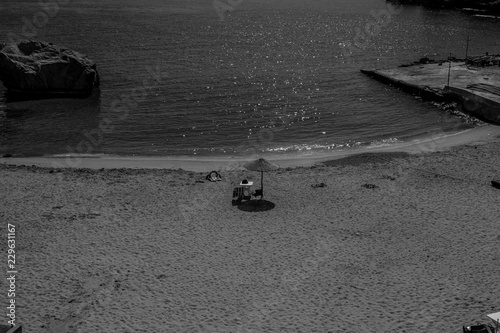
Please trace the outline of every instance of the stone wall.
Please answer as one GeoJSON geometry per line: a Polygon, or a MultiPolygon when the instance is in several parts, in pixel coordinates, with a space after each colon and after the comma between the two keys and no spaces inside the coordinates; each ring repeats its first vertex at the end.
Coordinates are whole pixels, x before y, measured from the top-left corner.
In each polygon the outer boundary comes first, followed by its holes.
{"type": "Polygon", "coordinates": [[[500,125],[500,102],[484,97],[469,90],[455,87],[445,86],[443,93],[445,97],[456,101],[462,104],[464,111],[482,120],[499,125],[500,125]]]}

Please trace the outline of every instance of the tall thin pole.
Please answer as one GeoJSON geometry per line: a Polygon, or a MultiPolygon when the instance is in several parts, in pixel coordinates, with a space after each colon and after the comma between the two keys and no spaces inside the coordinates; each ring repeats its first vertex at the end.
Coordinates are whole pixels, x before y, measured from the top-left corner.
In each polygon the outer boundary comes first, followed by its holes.
{"type": "Polygon", "coordinates": [[[259,200],[261,200],[263,197],[263,170],[261,170],[261,196],[259,200]]]}
{"type": "Polygon", "coordinates": [[[263,172],[261,169],[261,188],[263,191],[263,172]]]}
{"type": "Polygon", "coordinates": [[[448,87],[450,83],[450,79],[451,63],[451,54],[450,52],[449,60],[449,64],[448,79],[448,85],[447,83],[448,87]]]}
{"type": "Polygon", "coordinates": [[[467,37],[466,52],[465,59],[469,58],[468,57],[469,40],[469,34],[467,37]]]}

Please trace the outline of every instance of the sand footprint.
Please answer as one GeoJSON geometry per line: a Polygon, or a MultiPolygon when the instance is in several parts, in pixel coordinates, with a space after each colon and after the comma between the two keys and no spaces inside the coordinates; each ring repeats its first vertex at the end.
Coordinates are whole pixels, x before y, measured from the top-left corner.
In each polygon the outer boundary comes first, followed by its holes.
{"type": "Polygon", "coordinates": [[[52,333],[69,333],[70,329],[75,327],[79,322],[91,318],[109,304],[113,296],[117,280],[112,274],[107,274],[103,276],[95,276],[88,279],[82,284],[82,289],[75,298],[69,301],[64,311],[67,315],[62,319],[52,319],[49,326],[52,333]]]}
{"type": "Polygon", "coordinates": [[[68,315],[63,319],[54,319],[50,322],[49,326],[52,333],[69,333],[71,327],[74,327],[77,323],[85,318],[89,314],[90,310],[89,306],[85,303],[75,302],[75,300],[71,300],[69,308],[67,311],[68,315]]]}

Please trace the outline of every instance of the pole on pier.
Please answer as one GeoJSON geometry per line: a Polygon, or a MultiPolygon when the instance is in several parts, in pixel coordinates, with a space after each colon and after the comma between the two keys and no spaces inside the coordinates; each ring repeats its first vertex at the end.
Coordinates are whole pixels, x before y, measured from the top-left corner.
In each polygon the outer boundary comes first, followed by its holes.
{"type": "Polygon", "coordinates": [[[447,83],[448,87],[450,83],[450,78],[451,64],[451,52],[448,61],[449,59],[449,64],[448,79],[448,85],[447,83]]]}
{"type": "Polygon", "coordinates": [[[469,41],[469,35],[467,36],[466,51],[465,60],[467,59],[468,55],[469,41]]]}

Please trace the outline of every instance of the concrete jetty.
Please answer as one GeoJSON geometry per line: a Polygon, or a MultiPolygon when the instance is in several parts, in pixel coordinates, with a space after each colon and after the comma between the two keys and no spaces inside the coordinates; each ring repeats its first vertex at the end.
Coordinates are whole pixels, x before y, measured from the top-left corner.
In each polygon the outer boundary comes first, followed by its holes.
{"type": "Polygon", "coordinates": [[[471,66],[462,61],[450,63],[448,61],[415,65],[383,70],[361,70],[361,72],[380,81],[427,100],[442,102],[456,102],[461,105],[463,111],[482,120],[495,124],[500,125],[500,67],[496,66],[477,67],[471,66]],[[448,83],[448,71],[450,71],[449,86],[448,83]]]}

